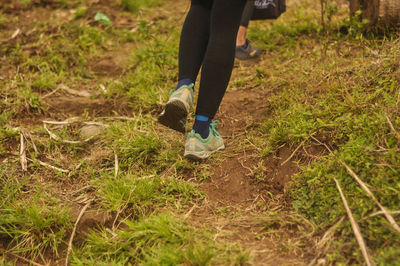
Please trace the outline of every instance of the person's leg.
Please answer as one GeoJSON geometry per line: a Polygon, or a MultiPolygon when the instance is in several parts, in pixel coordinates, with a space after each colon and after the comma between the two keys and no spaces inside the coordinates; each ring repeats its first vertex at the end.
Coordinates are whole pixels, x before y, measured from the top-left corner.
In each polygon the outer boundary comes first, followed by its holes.
{"type": "Polygon", "coordinates": [[[255,6],[254,4],[254,0],[247,0],[245,8],[242,15],[241,25],[240,25],[237,37],[236,46],[236,58],[240,60],[256,59],[262,54],[262,50],[261,50],[256,47],[251,45],[251,44],[247,39],[247,32],[249,24],[254,11],[255,6]]]}
{"type": "Polygon", "coordinates": [[[179,74],[178,83],[175,90],[171,95],[163,111],[158,117],[158,121],[162,124],[168,127],[181,132],[185,132],[185,127],[188,113],[190,112],[193,102],[194,83],[196,79],[203,60],[209,39],[211,11],[213,0],[192,0],[190,10],[187,16],[182,29],[179,51],[179,74]]]}
{"type": "Polygon", "coordinates": [[[201,115],[213,119],[219,107],[221,101],[224,95],[231,76],[234,62],[236,42],[236,38],[246,0],[214,0],[213,7],[211,13],[211,25],[209,41],[203,63],[198,100],[196,111],[196,115],[201,115]]]}
{"type": "Polygon", "coordinates": [[[237,37],[236,46],[242,46],[246,44],[247,31],[251,17],[252,17],[254,9],[254,0],[248,0],[245,7],[243,12],[239,29],[237,37]]]}
{"type": "Polygon", "coordinates": [[[183,26],[181,35],[179,51],[179,80],[190,79],[194,82],[196,79],[203,61],[209,39],[211,10],[213,1],[211,0],[191,0],[191,7],[183,26]]]}
{"type": "Polygon", "coordinates": [[[241,26],[240,25],[237,37],[236,46],[239,47],[237,46],[242,46],[246,44],[247,32],[247,27],[241,26]]]}
{"type": "Polygon", "coordinates": [[[218,109],[227,87],[231,76],[235,56],[236,38],[242,14],[246,0],[214,0],[213,7],[211,13],[211,24],[210,35],[206,53],[203,62],[200,84],[198,101],[196,111],[196,119],[192,130],[188,135],[186,143],[184,156],[194,160],[205,159],[215,152],[225,148],[223,140],[219,133],[215,129],[215,122],[211,123],[218,109]]]}

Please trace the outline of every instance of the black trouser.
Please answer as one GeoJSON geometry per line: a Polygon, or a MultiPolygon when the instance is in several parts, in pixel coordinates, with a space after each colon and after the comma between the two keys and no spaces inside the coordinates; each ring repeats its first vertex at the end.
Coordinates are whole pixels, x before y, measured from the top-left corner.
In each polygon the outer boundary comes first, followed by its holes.
{"type": "Polygon", "coordinates": [[[194,81],[196,79],[201,66],[202,72],[196,114],[206,116],[211,119],[215,116],[224,95],[230,79],[234,62],[236,38],[246,0],[192,0],[190,10],[187,16],[182,30],[179,53],[179,80],[189,78],[194,81]]]}

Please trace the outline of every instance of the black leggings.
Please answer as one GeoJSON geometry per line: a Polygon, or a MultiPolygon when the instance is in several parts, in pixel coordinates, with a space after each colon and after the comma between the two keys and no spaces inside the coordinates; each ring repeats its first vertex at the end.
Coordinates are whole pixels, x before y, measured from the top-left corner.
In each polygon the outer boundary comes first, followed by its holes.
{"type": "Polygon", "coordinates": [[[182,30],[179,53],[179,80],[188,78],[194,81],[197,76],[202,65],[202,72],[196,114],[206,116],[211,119],[215,116],[224,95],[230,79],[234,62],[236,37],[246,0],[192,0],[190,10],[187,16],[182,30]]]}

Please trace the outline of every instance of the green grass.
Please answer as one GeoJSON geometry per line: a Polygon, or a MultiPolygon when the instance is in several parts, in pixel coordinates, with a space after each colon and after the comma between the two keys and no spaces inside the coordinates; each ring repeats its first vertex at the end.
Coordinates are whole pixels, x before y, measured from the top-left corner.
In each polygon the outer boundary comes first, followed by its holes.
{"type": "MultiPolygon", "coordinates": [[[[292,11],[289,17],[271,25],[262,25],[251,31],[250,36],[267,49],[272,61],[276,66],[269,67],[268,71],[258,71],[251,82],[267,88],[280,88],[274,90],[273,96],[268,99],[270,118],[260,124],[256,131],[250,134],[249,140],[259,147],[260,156],[267,156],[273,154],[283,145],[290,146],[293,150],[300,146],[307,150],[312,146],[319,146],[322,152],[315,158],[299,149],[295,158],[300,170],[288,187],[294,208],[317,226],[318,232],[322,234],[346,214],[333,178],[338,178],[375,261],[382,265],[393,265],[398,264],[400,245],[397,234],[391,230],[387,220],[382,216],[369,216],[379,209],[346,170],[340,162],[344,161],[369,185],[372,191],[381,203],[390,210],[397,210],[400,203],[399,184],[400,141],[389,125],[386,116],[390,119],[395,129],[400,130],[399,110],[399,94],[400,78],[398,70],[400,51],[394,40],[398,39],[398,33],[392,33],[381,39],[382,36],[360,31],[362,26],[346,20],[332,22],[324,32],[317,26],[317,22],[307,15],[292,11]],[[335,30],[344,25],[349,26],[352,32],[344,36],[335,30]],[[322,144],[327,145],[333,151],[332,155],[322,144]],[[284,67],[278,67],[283,61],[284,67]],[[290,60],[287,65],[284,60],[290,60]]],[[[334,239],[325,255],[329,263],[349,264],[362,263],[363,259],[347,218],[336,230],[334,239]]]]}
{"type": "Polygon", "coordinates": [[[128,213],[134,217],[141,217],[153,212],[161,208],[171,205],[181,208],[195,202],[202,198],[201,193],[197,190],[196,186],[182,180],[178,180],[174,178],[160,177],[153,174],[140,173],[135,176],[131,175],[123,176],[116,178],[105,173],[99,178],[93,181],[98,189],[98,196],[103,202],[105,208],[112,211],[128,213]]]}
{"type": "Polygon", "coordinates": [[[200,230],[195,231],[185,224],[182,218],[164,214],[155,215],[136,221],[129,220],[125,222],[125,228],[113,233],[103,229],[97,232],[92,232],[88,237],[81,253],[74,256],[73,265],[84,265],[96,263],[110,263],[114,265],[136,264],[147,265],[208,265],[217,263],[232,264],[238,264],[243,261],[247,260],[247,254],[239,250],[231,250],[229,246],[221,246],[217,245],[211,240],[211,236],[207,233],[200,230]]]}
{"type": "Polygon", "coordinates": [[[1,13],[0,14],[0,28],[2,28],[6,27],[7,23],[8,23],[8,19],[7,16],[1,13]]]}
{"type": "Polygon", "coordinates": [[[57,254],[59,249],[72,226],[72,222],[67,208],[60,205],[60,200],[48,195],[44,193],[45,188],[38,186],[34,189],[38,192],[28,197],[21,195],[22,190],[28,185],[27,180],[20,180],[21,183],[15,183],[15,176],[10,175],[5,172],[4,168],[0,169],[2,190],[0,192],[1,197],[0,214],[0,237],[10,239],[9,250],[15,253],[29,254],[31,257],[36,258],[43,255],[46,250],[57,254]]]}
{"type": "Polygon", "coordinates": [[[137,12],[142,8],[147,6],[149,7],[153,7],[162,3],[162,0],[121,0],[121,4],[122,8],[128,11],[133,12],[137,12]]]}

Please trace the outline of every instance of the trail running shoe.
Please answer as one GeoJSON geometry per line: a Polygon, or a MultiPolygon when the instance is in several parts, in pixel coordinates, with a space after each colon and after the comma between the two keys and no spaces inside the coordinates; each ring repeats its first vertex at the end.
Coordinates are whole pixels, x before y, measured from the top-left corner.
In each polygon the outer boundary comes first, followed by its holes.
{"type": "Polygon", "coordinates": [[[217,151],[225,149],[225,146],[222,138],[218,132],[216,131],[215,126],[219,124],[218,120],[210,124],[210,133],[208,137],[204,139],[197,133],[193,130],[188,134],[185,146],[185,150],[184,157],[193,160],[200,160],[208,158],[212,154],[217,151]]]}
{"type": "Polygon", "coordinates": [[[251,44],[247,39],[245,47],[243,46],[237,46],[236,49],[235,57],[240,60],[245,60],[258,59],[262,53],[263,51],[256,47],[251,45],[251,44]]]}
{"type": "Polygon", "coordinates": [[[194,89],[193,91],[194,84],[184,85],[177,89],[172,91],[169,99],[164,109],[157,119],[162,124],[170,128],[183,133],[185,132],[185,128],[187,117],[192,107],[193,103],[193,99],[194,89]]]}

